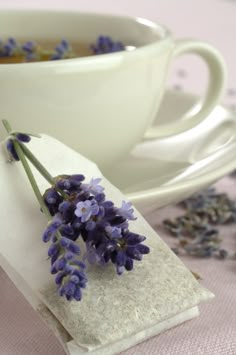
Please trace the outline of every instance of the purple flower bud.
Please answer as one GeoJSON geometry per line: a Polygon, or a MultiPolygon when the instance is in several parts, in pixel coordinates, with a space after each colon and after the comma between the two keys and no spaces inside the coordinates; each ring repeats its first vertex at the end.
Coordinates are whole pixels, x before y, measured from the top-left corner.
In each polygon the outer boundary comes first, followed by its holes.
{"type": "Polygon", "coordinates": [[[75,275],[79,277],[80,281],[85,280],[87,280],[87,278],[83,271],[82,271],[75,269],[73,273],[73,275],[75,275]]]}
{"type": "Polygon", "coordinates": [[[76,288],[75,292],[74,293],[74,298],[76,301],[80,301],[82,297],[82,296],[80,288],[76,288]]]}
{"type": "Polygon", "coordinates": [[[66,237],[62,237],[60,240],[60,243],[61,247],[68,249],[70,245],[71,241],[67,238],[66,237]]]}
{"type": "Polygon", "coordinates": [[[55,274],[59,271],[58,270],[55,265],[55,264],[54,262],[51,266],[51,271],[50,269],[51,274],[55,274]]]}
{"type": "Polygon", "coordinates": [[[73,227],[67,224],[62,224],[60,227],[60,233],[64,236],[73,236],[74,234],[74,229],[72,228],[73,227]]]}
{"type": "Polygon", "coordinates": [[[80,249],[79,245],[72,241],[71,242],[69,245],[68,250],[75,254],[78,254],[76,255],[80,254],[80,249]]]}
{"type": "Polygon", "coordinates": [[[141,261],[142,259],[142,255],[136,247],[127,247],[126,252],[127,256],[128,256],[133,259],[136,260],[141,261]]]}
{"type": "Polygon", "coordinates": [[[91,231],[95,229],[96,225],[96,222],[92,221],[94,220],[89,220],[86,224],[85,228],[86,228],[87,231],[91,231]]]}
{"type": "Polygon", "coordinates": [[[116,270],[118,275],[122,275],[124,271],[124,267],[122,266],[120,266],[116,265],[116,270]]]}
{"type": "Polygon", "coordinates": [[[31,137],[29,135],[22,133],[17,133],[16,136],[17,139],[22,142],[27,143],[31,140],[31,137]]]}
{"type": "Polygon", "coordinates": [[[19,161],[19,159],[18,154],[17,154],[14,146],[13,141],[12,139],[8,139],[6,145],[6,147],[8,151],[13,159],[13,160],[18,161],[19,161]]]}
{"type": "Polygon", "coordinates": [[[126,256],[124,252],[120,251],[118,253],[117,251],[116,260],[116,265],[120,267],[125,265],[126,261],[126,256]]]}
{"type": "Polygon", "coordinates": [[[73,296],[75,292],[76,288],[76,285],[72,282],[68,281],[70,282],[67,282],[64,286],[65,294],[69,296],[73,296]]]}
{"type": "Polygon", "coordinates": [[[61,199],[61,197],[55,189],[51,188],[52,189],[48,189],[45,193],[44,196],[45,202],[47,202],[49,204],[54,204],[60,201],[61,199]]]}
{"type": "Polygon", "coordinates": [[[74,181],[81,182],[85,180],[85,179],[84,175],[80,174],[74,174],[70,176],[70,179],[74,181]]]}
{"type": "Polygon", "coordinates": [[[71,202],[67,201],[63,201],[59,206],[58,209],[62,216],[63,220],[69,221],[73,218],[74,214],[75,207],[71,202]]]}
{"type": "Polygon", "coordinates": [[[57,285],[61,285],[63,279],[66,275],[66,273],[64,272],[60,272],[56,275],[55,280],[55,282],[57,285]]]}
{"type": "Polygon", "coordinates": [[[60,219],[56,218],[48,225],[48,226],[44,232],[43,234],[43,238],[42,238],[44,242],[47,242],[54,236],[62,222],[60,219]]]}
{"type": "Polygon", "coordinates": [[[150,253],[150,250],[148,246],[141,244],[140,244],[136,246],[136,249],[142,254],[146,254],[150,253]]]}
{"type": "Polygon", "coordinates": [[[128,257],[127,257],[125,265],[125,269],[128,271],[131,271],[133,268],[133,263],[134,265],[133,260],[134,259],[132,259],[128,257]]]}
{"type": "Polygon", "coordinates": [[[58,289],[58,293],[60,296],[64,296],[65,295],[65,291],[64,286],[62,286],[58,289]]]}
{"type": "Polygon", "coordinates": [[[83,263],[83,262],[78,260],[74,260],[73,263],[83,269],[87,268],[86,267],[85,263],[83,263]]]}
{"type": "Polygon", "coordinates": [[[66,264],[67,261],[62,257],[63,258],[58,259],[54,264],[55,268],[59,271],[59,270],[63,270],[65,268],[66,264]]]}
{"type": "Polygon", "coordinates": [[[105,201],[105,194],[103,193],[99,193],[97,194],[96,194],[94,198],[95,198],[95,199],[99,204],[105,201]]]}
{"type": "Polygon", "coordinates": [[[64,258],[69,261],[73,260],[74,258],[74,253],[73,253],[69,251],[64,254],[64,258]]]}
{"type": "Polygon", "coordinates": [[[72,275],[70,279],[72,283],[73,282],[75,284],[79,284],[80,280],[78,276],[74,275],[72,275]]]}
{"type": "Polygon", "coordinates": [[[145,237],[134,233],[128,232],[126,236],[127,240],[127,245],[136,245],[142,242],[147,238],[145,237]]]}
{"type": "Polygon", "coordinates": [[[54,244],[51,244],[48,250],[48,256],[51,257],[57,254],[59,249],[59,245],[56,243],[52,243],[54,244]]]}

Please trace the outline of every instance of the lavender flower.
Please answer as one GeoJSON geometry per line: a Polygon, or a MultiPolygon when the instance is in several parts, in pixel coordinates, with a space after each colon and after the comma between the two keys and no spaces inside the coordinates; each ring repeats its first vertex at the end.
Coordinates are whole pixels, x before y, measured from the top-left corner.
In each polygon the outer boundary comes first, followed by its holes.
{"type": "Polygon", "coordinates": [[[91,216],[95,216],[97,215],[99,211],[99,207],[95,201],[87,200],[83,202],[78,202],[76,206],[75,214],[76,216],[81,218],[81,222],[85,222],[89,220],[91,216]]]}
{"type": "Polygon", "coordinates": [[[10,37],[5,43],[3,42],[0,43],[0,57],[8,57],[15,56],[21,54],[21,50],[20,46],[14,38],[10,37]]]}
{"type": "Polygon", "coordinates": [[[28,41],[24,43],[21,48],[25,56],[25,60],[28,61],[33,61],[40,60],[40,57],[39,48],[36,42],[32,41],[28,41]]]}
{"type": "MultiPolygon", "coordinates": [[[[92,264],[97,263],[105,266],[109,262],[113,263],[118,274],[121,275],[125,270],[129,271],[133,269],[134,261],[141,261],[144,255],[149,253],[149,248],[142,244],[146,237],[130,232],[129,227],[128,220],[135,220],[134,213],[131,203],[123,201],[121,207],[117,208],[112,201],[106,200],[103,187],[99,185],[101,178],[91,179],[90,183],[84,183],[84,176],[79,174],[70,176],[66,175],[55,177],[56,187],[66,192],[68,198],[62,198],[61,203],[58,197],[59,193],[53,188],[46,191],[44,198],[46,203],[53,205],[52,215],[54,215],[53,223],[49,225],[44,234],[44,240],[53,240],[58,231],[63,237],[62,241],[60,245],[70,251],[75,252],[75,250],[70,250],[69,243],[74,242],[81,237],[86,246],[86,251],[82,258],[92,264]]],[[[65,257],[61,256],[53,266],[53,272],[58,272],[64,270],[67,264],[65,257]]],[[[68,289],[72,292],[76,288],[69,283],[68,289]]],[[[57,256],[57,248],[53,246],[52,250],[57,256]]],[[[61,291],[62,296],[63,294],[68,291],[61,291]]]]}
{"type": "MultiPolygon", "coordinates": [[[[146,238],[129,230],[129,220],[135,220],[134,213],[131,203],[123,201],[121,207],[117,208],[112,201],[106,200],[103,187],[99,185],[101,178],[93,178],[88,184],[83,182],[85,177],[80,174],[58,176],[53,178],[36,158],[21,142],[27,143],[30,139],[30,135],[12,131],[10,124],[6,120],[2,121],[10,137],[7,142],[7,149],[15,160],[20,159],[28,177],[42,210],[48,218],[49,222],[42,236],[44,243],[50,242],[48,253],[51,263],[51,273],[55,275],[55,282],[57,286],[59,295],[64,297],[69,301],[73,300],[80,301],[82,296],[81,289],[86,287],[87,279],[85,272],[85,264],[79,259],[81,253],[78,239],[85,243],[86,251],[82,257],[90,263],[97,263],[104,265],[110,262],[114,264],[118,275],[122,274],[124,270],[131,271],[135,260],[139,261],[150,251],[148,247],[142,243],[146,238]],[[31,170],[26,157],[51,184],[51,188],[47,189],[42,197],[36,181],[31,170]]],[[[224,252],[219,255],[224,258],[224,252]]]]}
{"type": "Polygon", "coordinates": [[[96,43],[91,45],[91,49],[94,54],[103,54],[116,52],[125,50],[125,47],[122,42],[118,41],[117,42],[112,40],[112,38],[108,36],[99,36],[96,41],[96,43]]]}
{"type": "Polygon", "coordinates": [[[101,186],[99,184],[101,180],[101,178],[92,178],[90,182],[87,184],[83,184],[82,188],[83,190],[95,195],[100,194],[104,191],[104,188],[101,186]]]}
{"type": "Polygon", "coordinates": [[[63,39],[62,39],[60,43],[55,47],[54,52],[51,56],[50,60],[57,60],[61,59],[70,58],[72,57],[72,51],[70,46],[67,40],[63,39]]]}
{"type": "Polygon", "coordinates": [[[48,249],[48,255],[51,259],[51,273],[56,275],[55,282],[58,288],[58,292],[60,296],[65,296],[68,301],[74,300],[79,301],[81,300],[82,296],[81,288],[86,288],[87,278],[85,272],[85,265],[82,261],[78,260],[78,256],[80,253],[80,249],[77,243],[70,240],[65,237],[60,237],[55,239],[48,249]]]}
{"type": "Polygon", "coordinates": [[[121,208],[118,209],[119,214],[125,218],[129,220],[134,220],[136,219],[133,214],[134,210],[132,207],[132,204],[129,202],[122,201],[122,205],[121,208]]]}

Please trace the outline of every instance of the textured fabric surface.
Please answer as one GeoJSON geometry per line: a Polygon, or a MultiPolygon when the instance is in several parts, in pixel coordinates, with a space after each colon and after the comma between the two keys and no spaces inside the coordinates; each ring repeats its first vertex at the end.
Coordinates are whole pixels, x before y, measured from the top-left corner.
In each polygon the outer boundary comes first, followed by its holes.
{"type": "MultiPolygon", "coordinates": [[[[202,284],[215,293],[216,298],[210,302],[200,306],[200,316],[188,322],[136,346],[122,353],[124,355],[146,354],[171,355],[189,355],[193,354],[216,355],[236,355],[236,284],[235,280],[236,270],[236,261],[208,259],[197,259],[186,257],[182,257],[183,262],[191,269],[199,273],[203,279],[202,284]]],[[[0,302],[0,355],[66,355],[58,341],[24,299],[1,269],[0,274],[1,295],[0,302]]],[[[168,207],[162,210],[155,211],[147,217],[148,221],[157,229],[159,234],[171,245],[173,245],[173,239],[167,236],[160,223],[164,218],[179,215],[184,212],[178,208],[168,207]]],[[[236,229],[234,224],[230,226],[221,228],[224,245],[229,249],[236,250],[236,229]]],[[[229,178],[225,178],[216,184],[221,191],[228,191],[236,200],[236,180],[229,178]]]]}

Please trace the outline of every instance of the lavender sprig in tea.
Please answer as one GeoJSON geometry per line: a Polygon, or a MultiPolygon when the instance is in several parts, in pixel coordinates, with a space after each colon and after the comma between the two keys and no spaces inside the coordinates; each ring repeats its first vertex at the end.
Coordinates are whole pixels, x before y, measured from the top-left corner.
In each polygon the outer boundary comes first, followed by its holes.
{"type": "Polygon", "coordinates": [[[73,48],[71,44],[66,39],[62,39],[54,48],[47,49],[39,45],[36,41],[30,40],[22,43],[11,37],[4,41],[0,39],[0,63],[17,63],[56,60],[75,58],[81,56],[88,55],[86,56],[112,53],[126,50],[125,45],[121,41],[117,41],[113,40],[110,36],[99,36],[95,41],[95,43],[88,44],[87,46],[81,44],[81,46],[79,44],[73,48]],[[82,50],[80,47],[82,46],[82,50]]]}

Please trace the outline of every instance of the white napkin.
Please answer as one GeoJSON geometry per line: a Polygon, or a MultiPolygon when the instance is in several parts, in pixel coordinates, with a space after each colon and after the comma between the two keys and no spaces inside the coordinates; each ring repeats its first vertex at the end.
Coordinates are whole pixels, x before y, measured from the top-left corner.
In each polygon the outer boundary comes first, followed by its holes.
{"type": "MultiPolygon", "coordinates": [[[[89,281],[87,289],[83,293],[83,298],[81,302],[69,302],[57,296],[53,278],[49,272],[50,266],[47,257],[47,251],[48,245],[41,242],[41,236],[46,225],[46,219],[40,211],[36,200],[20,163],[8,164],[2,151],[0,157],[0,186],[3,205],[1,216],[0,248],[2,256],[2,265],[16,283],[19,278],[23,279],[28,288],[28,300],[33,304],[38,299],[49,308],[74,340],[68,344],[71,354],[82,354],[89,351],[95,354],[114,354],[143,340],[196,315],[198,311],[196,307],[200,302],[213,297],[212,293],[200,286],[193,276],[137,211],[134,212],[138,219],[130,224],[130,229],[147,237],[145,243],[150,247],[151,251],[149,255],[144,256],[143,261],[135,263],[134,271],[128,272],[121,276],[116,275],[113,264],[108,268],[96,267],[89,267],[87,272],[89,281]]],[[[42,139],[33,139],[29,147],[38,158],[49,170],[52,175],[83,173],[88,181],[93,177],[101,177],[101,173],[96,165],[53,138],[43,135],[42,139]]],[[[125,196],[102,176],[102,183],[105,189],[106,196],[120,206],[125,196]]],[[[34,170],[37,181],[42,192],[48,187],[48,183],[34,170]]],[[[26,294],[24,286],[20,290],[26,294]]]]}

